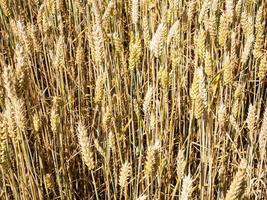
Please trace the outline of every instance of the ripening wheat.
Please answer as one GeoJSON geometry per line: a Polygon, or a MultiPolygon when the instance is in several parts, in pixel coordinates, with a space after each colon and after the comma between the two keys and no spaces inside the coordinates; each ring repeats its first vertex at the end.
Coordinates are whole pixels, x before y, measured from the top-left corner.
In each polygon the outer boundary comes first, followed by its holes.
{"type": "Polygon", "coordinates": [[[267,2],[263,0],[183,0],[158,0],[152,1],[136,0],[0,0],[0,168],[0,200],[15,199],[38,199],[147,200],[159,200],[198,199],[202,200],[267,199],[266,175],[267,167],[267,35],[267,2]]]}

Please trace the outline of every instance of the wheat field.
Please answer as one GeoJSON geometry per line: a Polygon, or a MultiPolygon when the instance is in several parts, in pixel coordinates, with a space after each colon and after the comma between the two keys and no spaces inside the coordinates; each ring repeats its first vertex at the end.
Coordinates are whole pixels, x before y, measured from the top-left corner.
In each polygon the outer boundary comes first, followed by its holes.
{"type": "Polygon", "coordinates": [[[0,171],[0,199],[7,200],[65,200],[247,200],[267,200],[267,5],[267,0],[0,0],[0,171]]]}

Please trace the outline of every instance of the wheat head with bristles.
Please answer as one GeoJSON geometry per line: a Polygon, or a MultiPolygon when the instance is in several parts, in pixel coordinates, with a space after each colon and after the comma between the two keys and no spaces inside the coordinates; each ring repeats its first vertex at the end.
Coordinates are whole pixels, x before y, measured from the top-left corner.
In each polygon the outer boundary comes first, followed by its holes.
{"type": "Polygon", "coordinates": [[[126,199],[142,200],[159,199],[242,199],[264,199],[267,192],[265,183],[267,138],[266,133],[266,79],[267,71],[266,2],[255,0],[189,0],[185,1],[173,0],[164,1],[128,0],[27,0],[0,0],[0,199],[56,199],[61,196],[67,199],[126,199]],[[238,167],[234,164],[240,162],[240,158],[245,158],[247,163],[238,167]],[[243,195],[243,186],[247,187],[243,195]]]}
{"type": "Polygon", "coordinates": [[[121,166],[119,180],[119,185],[122,187],[120,188],[124,188],[127,184],[129,176],[130,176],[131,168],[130,164],[127,162],[126,162],[121,166]]]}
{"type": "Polygon", "coordinates": [[[89,170],[94,170],[95,166],[94,157],[94,155],[90,146],[90,141],[87,132],[86,128],[82,122],[79,122],[77,128],[77,132],[79,144],[81,148],[81,151],[82,157],[89,170]]]}
{"type": "Polygon", "coordinates": [[[241,196],[242,185],[245,179],[245,175],[247,166],[247,161],[243,159],[240,163],[238,169],[238,170],[233,179],[229,189],[226,195],[225,200],[232,200],[239,199],[240,194],[241,196]]]}
{"type": "Polygon", "coordinates": [[[180,197],[181,200],[188,200],[192,197],[191,196],[193,189],[193,181],[191,177],[189,176],[191,175],[188,175],[183,178],[183,182],[182,189],[180,197]]]}
{"type": "Polygon", "coordinates": [[[163,49],[164,35],[163,35],[166,28],[166,26],[163,22],[161,23],[160,23],[155,33],[154,34],[150,43],[150,49],[153,53],[156,58],[158,58],[161,54],[163,49]]]}

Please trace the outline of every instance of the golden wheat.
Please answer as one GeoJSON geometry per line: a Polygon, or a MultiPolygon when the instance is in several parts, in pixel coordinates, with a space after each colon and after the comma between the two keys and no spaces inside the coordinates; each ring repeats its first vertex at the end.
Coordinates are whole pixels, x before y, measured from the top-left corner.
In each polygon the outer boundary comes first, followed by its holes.
{"type": "Polygon", "coordinates": [[[0,168],[0,199],[34,199],[83,199],[106,200],[199,199],[266,199],[266,179],[267,163],[266,159],[267,133],[267,80],[266,1],[246,0],[187,0],[183,1],[173,0],[152,1],[140,0],[27,0],[0,0],[0,168]]]}

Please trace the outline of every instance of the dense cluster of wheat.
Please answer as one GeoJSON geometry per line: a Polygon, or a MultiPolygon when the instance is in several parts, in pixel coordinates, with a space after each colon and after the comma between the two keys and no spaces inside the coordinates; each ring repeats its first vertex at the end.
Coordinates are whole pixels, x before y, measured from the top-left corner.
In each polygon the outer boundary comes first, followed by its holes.
{"type": "Polygon", "coordinates": [[[0,0],[0,126],[0,199],[85,199],[98,200],[107,199],[150,200],[199,199],[204,200],[267,199],[267,155],[266,151],[267,139],[267,43],[266,36],[267,2],[263,0],[26,0],[0,0]]]}

